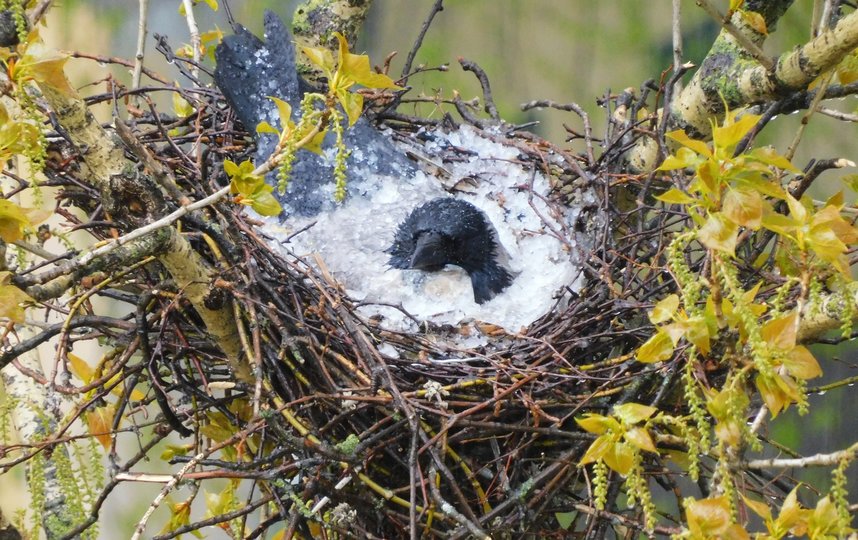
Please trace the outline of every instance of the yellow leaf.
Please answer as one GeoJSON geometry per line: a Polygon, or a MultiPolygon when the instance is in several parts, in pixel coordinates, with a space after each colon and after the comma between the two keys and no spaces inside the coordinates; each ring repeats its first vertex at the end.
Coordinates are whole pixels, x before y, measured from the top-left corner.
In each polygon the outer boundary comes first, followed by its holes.
{"type": "Polygon", "coordinates": [[[754,191],[749,191],[734,189],[729,189],[724,199],[722,210],[725,216],[735,223],[741,226],[756,230],[760,228],[763,214],[763,202],[759,193],[754,191]]]}
{"type": "Polygon", "coordinates": [[[739,12],[743,20],[756,32],[764,35],[768,34],[764,17],[760,13],[746,10],[741,10],[739,12]]]}
{"type": "Polygon", "coordinates": [[[714,433],[718,440],[729,446],[736,446],[742,441],[742,431],[736,420],[723,420],[717,422],[714,428],[714,433]]]}
{"type": "Polygon", "coordinates": [[[21,207],[10,201],[5,199],[0,199],[0,236],[6,243],[11,243],[22,239],[24,227],[30,225],[30,221],[21,207]]]}
{"type": "MultiPolygon", "coordinates": [[[[710,325],[705,317],[698,316],[687,320],[686,327],[685,338],[690,342],[704,355],[709,353],[711,349],[710,342],[710,325]]],[[[712,323],[717,327],[717,323],[712,316],[712,323]]]]}
{"type": "Polygon", "coordinates": [[[685,334],[688,328],[686,321],[681,321],[662,326],[660,329],[669,336],[674,347],[676,346],[685,334]]]}
{"type": "Polygon", "coordinates": [[[784,359],[784,365],[791,375],[799,379],[805,380],[817,377],[822,375],[821,367],[811,352],[804,346],[798,345],[791,350],[784,359]]]}
{"type": "Polygon", "coordinates": [[[764,324],[761,330],[761,336],[767,343],[771,347],[783,351],[788,351],[794,348],[796,343],[797,319],[798,313],[794,310],[785,316],[770,320],[764,324]]]}
{"type": "Polygon", "coordinates": [[[54,50],[48,49],[42,42],[32,42],[27,47],[26,52],[20,60],[15,65],[15,72],[14,77],[16,81],[21,82],[31,80],[48,85],[67,95],[75,93],[64,74],[64,65],[69,57],[54,50]]]}
{"type": "Polygon", "coordinates": [[[703,227],[697,232],[697,239],[707,248],[722,252],[734,257],[738,234],[738,225],[730,220],[723,213],[717,212],[710,215],[703,227]]]}
{"type": "Polygon", "coordinates": [[[714,538],[719,537],[728,538],[727,534],[732,522],[729,499],[726,495],[693,501],[686,505],[686,514],[689,530],[695,538],[714,538]]]}
{"type": "Polygon", "coordinates": [[[256,127],[256,132],[260,134],[268,133],[280,136],[280,132],[266,121],[262,120],[256,127]]]}
{"type": "Polygon", "coordinates": [[[743,493],[742,498],[747,506],[755,513],[766,521],[771,520],[772,517],[770,508],[768,506],[765,502],[759,501],[754,500],[747,497],[743,493]]]}
{"type": "Polygon", "coordinates": [[[669,155],[656,170],[662,171],[668,171],[688,168],[697,165],[701,159],[696,152],[686,147],[680,147],[674,155],[669,155]]]}
{"type": "Polygon", "coordinates": [[[115,412],[115,405],[108,404],[97,408],[86,413],[86,421],[90,434],[96,437],[105,450],[109,450],[111,443],[111,433],[115,412]]]}
{"type": "Polygon", "coordinates": [[[291,119],[291,115],[292,109],[289,103],[279,98],[272,96],[268,96],[275,104],[277,108],[281,126],[284,132],[294,129],[294,124],[291,119]]]}
{"type": "Polygon", "coordinates": [[[602,435],[593,442],[579,461],[579,466],[583,466],[603,459],[606,454],[615,443],[611,439],[610,435],[602,435]]]}
{"type": "Polygon", "coordinates": [[[630,402],[630,403],[621,404],[613,407],[613,414],[624,423],[628,425],[632,425],[647,419],[656,413],[658,409],[654,407],[637,403],[630,402]]]}
{"type": "MultiPolygon", "coordinates": [[[[842,207],[842,199],[839,204],[832,204],[834,197],[833,196],[824,208],[819,211],[812,217],[811,224],[812,229],[819,226],[825,225],[833,231],[839,240],[846,244],[853,244],[858,242],[858,230],[843,218],[840,212],[840,207],[842,207]]],[[[842,197],[842,192],[838,192],[838,194],[842,197]]]]}
{"type": "Polygon", "coordinates": [[[404,89],[396,85],[392,79],[386,75],[373,72],[370,66],[369,57],[365,55],[357,55],[349,53],[348,43],[344,36],[339,32],[335,32],[334,36],[338,39],[339,43],[338,71],[341,76],[352,82],[359,84],[368,88],[387,88],[399,90],[404,89]]]}
{"type": "Polygon", "coordinates": [[[359,94],[353,93],[346,90],[341,90],[337,92],[337,96],[343,109],[345,110],[349,120],[349,126],[353,126],[363,112],[363,96],[359,94]]]}
{"type": "Polygon", "coordinates": [[[310,151],[317,154],[321,155],[323,150],[322,147],[325,138],[327,134],[327,131],[321,131],[312,138],[312,139],[303,146],[303,149],[310,151]]]}
{"type": "Polygon", "coordinates": [[[181,118],[185,118],[195,113],[194,107],[177,91],[172,92],[172,103],[173,109],[177,116],[181,118]]]}
{"type": "Polygon", "coordinates": [[[730,155],[736,146],[750,131],[757,123],[761,117],[753,114],[744,114],[739,120],[725,122],[723,126],[718,126],[713,129],[713,143],[716,148],[730,155]]]}
{"type": "Polygon", "coordinates": [[[676,314],[679,304],[679,298],[677,294],[672,294],[657,303],[649,314],[650,321],[654,324],[659,324],[671,319],[676,314]]]}
{"type": "Polygon", "coordinates": [[[774,418],[784,409],[787,407],[792,400],[784,393],[776,381],[770,377],[760,374],[755,379],[755,384],[759,392],[761,397],[774,418]]]}
{"type": "Polygon", "coordinates": [[[746,189],[758,192],[762,195],[783,200],[786,198],[786,192],[777,184],[767,180],[757,177],[748,177],[744,178],[738,178],[734,179],[736,187],[740,187],[746,189]]]}
{"type": "Polygon", "coordinates": [[[66,354],[69,362],[70,371],[85,385],[90,383],[93,379],[94,371],[85,360],[70,352],[66,354]]]}
{"type": "Polygon", "coordinates": [[[806,533],[807,523],[807,519],[811,513],[809,509],[802,508],[797,499],[797,492],[801,484],[798,484],[787,496],[781,506],[780,512],[774,524],[781,530],[788,531],[797,536],[802,536],[806,533]]]}
{"type": "Polygon", "coordinates": [[[657,200],[671,204],[690,204],[697,200],[676,188],[671,188],[666,192],[655,197],[657,200]]]}
{"type": "Polygon", "coordinates": [[[636,352],[636,358],[639,362],[646,363],[652,363],[670,359],[673,353],[674,346],[670,336],[662,330],[658,330],[657,333],[644,343],[636,352]]]}
{"type": "Polygon", "coordinates": [[[682,130],[676,130],[671,132],[666,133],[666,137],[692,150],[698,154],[708,157],[712,155],[711,151],[705,142],[692,139],[682,130]]]}
{"type": "Polygon", "coordinates": [[[302,52],[304,53],[311,62],[319,67],[324,71],[329,74],[333,72],[335,64],[332,53],[328,50],[323,48],[305,47],[301,47],[302,52]]]}
{"type": "Polygon", "coordinates": [[[638,449],[655,453],[658,453],[654,443],[648,431],[644,428],[640,427],[636,427],[626,432],[624,436],[627,441],[638,449]]]}
{"type": "Polygon", "coordinates": [[[613,470],[624,476],[628,474],[634,463],[634,452],[628,444],[617,442],[610,446],[604,455],[603,459],[606,465],[613,470]]]}
{"type": "Polygon", "coordinates": [[[801,173],[786,157],[780,154],[771,146],[767,146],[754,149],[748,154],[750,157],[762,163],[797,174],[801,173]]]}
{"type": "Polygon", "coordinates": [[[578,425],[587,432],[599,435],[603,434],[609,430],[616,430],[620,427],[616,420],[612,418],[594,413],[586,413],[583,417],[574,419],[578,425]]]}
{"type": "Polygon", "coordinates": [[[802,224],[806,222],[808,217],[806,207],[787,192],[785,199],[790,210],[791,217],[797,222],[802,224]]]}
{"type": "Polygon", "coordinates": [[[12,285],[0,285],[0,317],[4,317],[16,323],[24,323],[25,319],[24,315],[25,311],[21,304],[27,302],[35,302],[31,297],[21,290],[12,285]]]}

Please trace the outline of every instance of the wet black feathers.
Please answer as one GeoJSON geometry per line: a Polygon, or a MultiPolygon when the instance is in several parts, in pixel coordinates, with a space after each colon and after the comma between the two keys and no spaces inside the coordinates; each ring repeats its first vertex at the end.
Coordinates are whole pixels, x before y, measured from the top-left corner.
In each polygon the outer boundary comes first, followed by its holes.
{"type": "Polygon", "coordinates": [[[433,271],[441,269],[446,264],[456,265],[464,269],[470,277],[476,303],[485,303],[511,284],[513,277],[505,265],[505,252],[498,242],[497,233],[484,213],[468,202],[451,198],[437,198],[417,207],[397,229],[392,246],[387,251],[391,256],[389,263],[393,268],[433,271]]]}

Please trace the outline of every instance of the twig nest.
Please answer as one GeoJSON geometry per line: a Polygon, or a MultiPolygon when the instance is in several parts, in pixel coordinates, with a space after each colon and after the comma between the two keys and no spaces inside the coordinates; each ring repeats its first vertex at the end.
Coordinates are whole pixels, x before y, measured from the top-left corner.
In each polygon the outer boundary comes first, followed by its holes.
{"type": "MultiPolygon", "coordinates": [[[[520,145],[504,144],[502,138],[464,125],[453,131],[425,131],[398,141],[404,153],[416,158],[420,169],[415,172],[402,170],[400,175],[379,174],[372,148],[354,148],[346,202],[312,217],[285,216],[267,223],[265,231],[277,239],[287,255],[324,266],[356,304],[359,315],[377,320],[384,329],[412,332],[427,326],[459,326],[482,322],[516,333],[550,312],[583,286],[582,260],[591,245],[586,235],[575,231],[582,209],[595,203],[595,193],[582,193],[576,205],[562,204],[553,200],[550,180],[535,168],[535,155],[528,155],[520,145]],[[436,271],[391,268],[388,250],[399,226],[415,208],[438,197],[451,197],[466,201],[482,211],[493,227],[514,279],[503,291],[481,305],[476,302],[468,274],[459,266],[449,265],[436,271]]],[[[551,161],[552,155],[539,156],[551,161]]]]}

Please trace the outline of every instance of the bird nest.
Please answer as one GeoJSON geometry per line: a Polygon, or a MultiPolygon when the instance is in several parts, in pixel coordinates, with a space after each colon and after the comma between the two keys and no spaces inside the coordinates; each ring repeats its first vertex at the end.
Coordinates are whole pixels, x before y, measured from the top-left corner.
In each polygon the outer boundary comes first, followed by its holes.
{"type": "MultiPolygon", "coordinates": [[[[635,99],[631,92],[602,100],[610,128],[606,140],[593,141],[585,114],[582,134],[569,131],[587,150],[575,155],[531,134],[510,129],[489,130],[490,119],[476,118],[473,105],[456,102],[461,117],[432,122],[388,111],[374,119],[406,139],[430,122],[433,129],[454,129],[462,123],[520,150],[520,159],[553,179],[552,204],[565,204],[584,189],[596,192],[600,202],[585,210],[581,228],[592,240],[583,260],[584,286],[520,333],[477,322],[471,329],[486,338],[477,347],[464,346],[456,339],[463,327],[426,325],[415,331],[392,330],[359,313],[358,304],[319,262],[286,256],[260,231],[260,221],[239,205],[225,201],[182,219],[182,232],[219,272],[208,298],[213,306],[230,305],[240,322],[240,335],[256,384],[235,380],[220,349],[156,262],[128,274],[125,285],[138,298],[137,327],[127,338],[146,336],[151,357],[128,377],[149,366],[154,390],[147,401],[158,400],[165,420],[178,430],[209,438],[198,457],[174,456],[173,461],[193,464],[217,475],[267,480],[259,495],[276,510],[256,525],[258,534],[281,520],[310,538],[319,525],[358,537],[396,537],[409,527],[426,536],[468,537],[513,530],[519,533],[558,529],[558,513],[573,516],[568,531],[596,527],[599,519],[619,520],[631,527],[642,527],[631,510],[627,517],[593,511],[585,470],[576,465],[593,438],[576,427],[575,418],[588,411],[603,412],[618,402],[664,403],[670,396],[672,375],[635,362],[629,353],[648,335],[640,311],[659,289],[660,270],[639,262],[656,261],[665,246],[668,214],[637,205],[625,210],[611,199],[643,200],[649,185],[621,173],[619,158],[634,138],[634,125],[618,118],[617,108],[633,119],[647,95],[635,99]],[[595,159],[592,147],[601,143],[601,158],[595,159]]],[[[133,133],[156,158],[174,172],[179,189],[199,200],[227,184],[221,163],[228,158],[238,162],[252,153],[252,147],[215,90],[196,89],[186,95],[198,113],[181,119],[141,109],[133,133]]],[[[91,219],[79,223],[101,238],[109,234],[94,194],[73,171],[73,160],[58,158],[48,162],[47,175],[64,188],[64,200],[88,211],[91,219]]],[[[112,86],[107,93],[88,98],[90,104],[124,98],[127,90],[112,86]]],[[[67,156],[60,139],[54,149],[67,156]]]]}

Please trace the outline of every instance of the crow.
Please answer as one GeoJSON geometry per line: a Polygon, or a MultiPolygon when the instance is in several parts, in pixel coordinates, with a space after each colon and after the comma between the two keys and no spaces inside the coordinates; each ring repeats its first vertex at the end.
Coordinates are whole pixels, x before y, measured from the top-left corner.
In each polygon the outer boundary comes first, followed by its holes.
{"type": "Polygon", "coordinates": [[[432,272],[440,270],[448,264],[459,266],[467,272],[470,277],[475,301],[479,304],[483,304],[508,287],[513,282],[513,276],[508,266],[508,254],[498,240],[498,234],[485,214],[473,205],[462,200],[442,196],[425,203],[413,210],[396,231],[393,244],[385,251],[390,254],[389,266],[399,269],[414,269],[432,272]]]}

